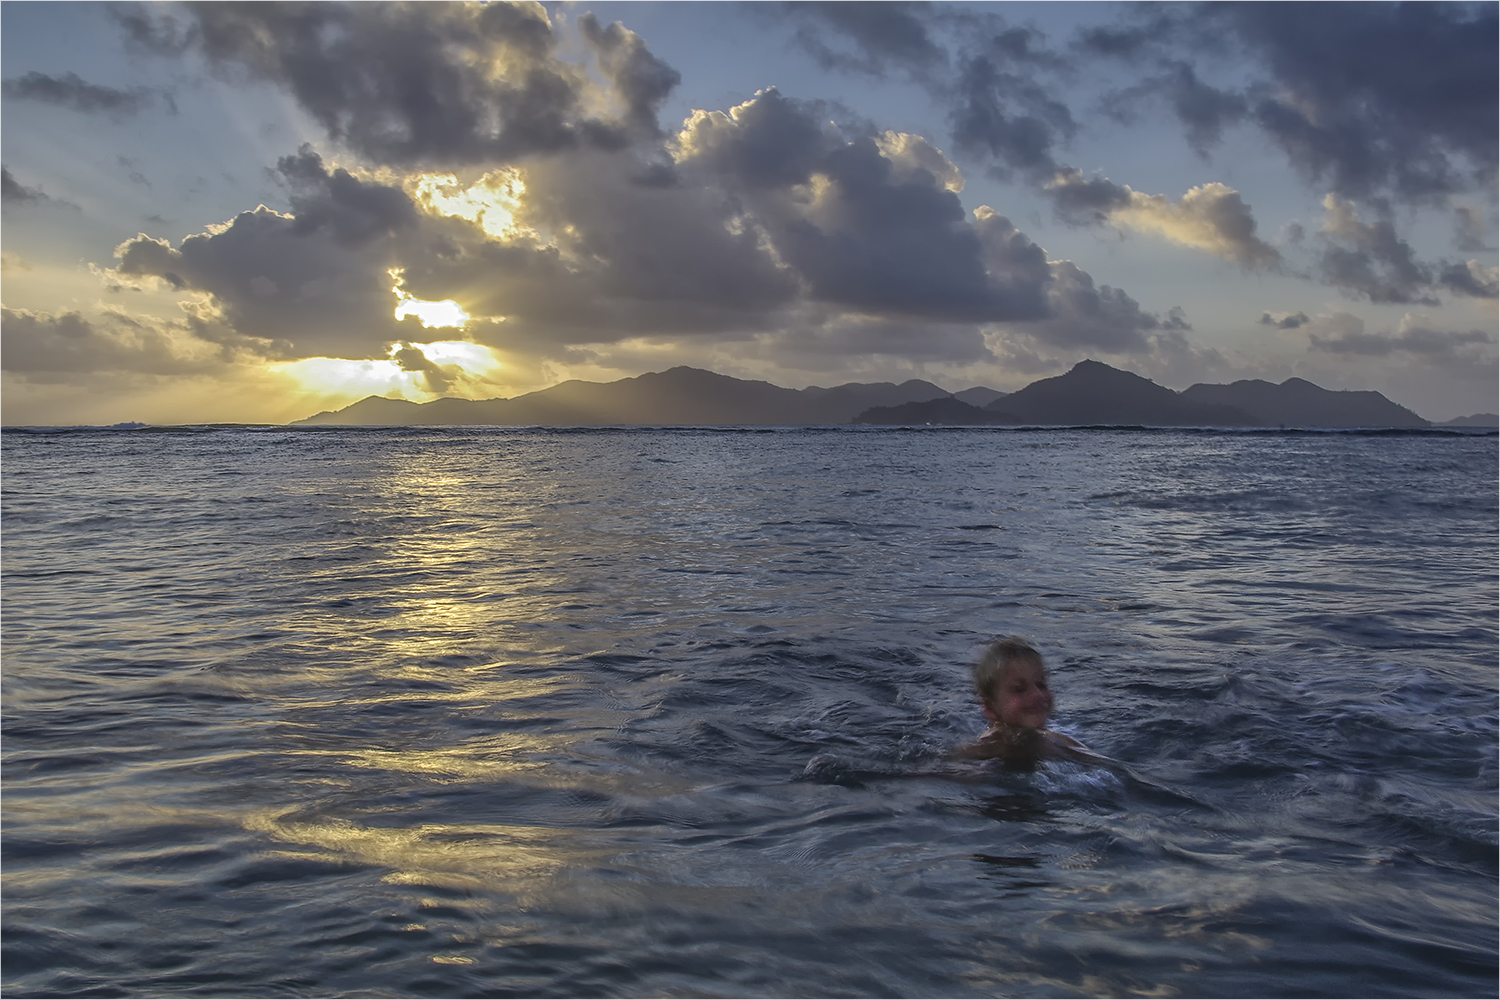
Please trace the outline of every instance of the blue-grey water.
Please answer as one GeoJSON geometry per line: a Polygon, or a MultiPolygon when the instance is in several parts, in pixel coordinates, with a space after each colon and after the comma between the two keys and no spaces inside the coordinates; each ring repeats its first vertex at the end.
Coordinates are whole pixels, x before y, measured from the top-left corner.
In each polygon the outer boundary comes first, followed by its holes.
{"type": "Polygon", "coordinates": [[[7,996],[1495,996],[1497,984],[1497,440],[1494,435],[856,429],[672,430],[205,428],[3,434],[4,991],[7,996]],[[1028,776],[942,757],[983,729],[966,671],[987,640],[1002,632],[1028,635],[1050,660],[1060,729],[1130,766],[1136,777],[1054,763],[1028,776]]]}

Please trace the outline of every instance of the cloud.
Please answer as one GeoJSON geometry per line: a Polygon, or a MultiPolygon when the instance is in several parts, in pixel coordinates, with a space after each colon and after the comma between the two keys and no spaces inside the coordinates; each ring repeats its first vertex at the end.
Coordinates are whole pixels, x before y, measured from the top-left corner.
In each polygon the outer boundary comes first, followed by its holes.
{"type": "Polygon", "coordinates": [[[1277,269],[1281,262],[1280,252],[1256,236],[1256,224],[1251,210],[1237,191],[1217,181],[1193,187],[1175,202],[1162,195],[1148,195],[1100,177],[1086,178],[1081,171],[1072,168],[1058,172],[1045,187],[1064,219],[1110,224],[1156,235],[1176,244],[1202,250],[1251,270],[1277,269]]]}
{"type": "Polygon", "coordinates": [[[401,343],[390,355],[403,371],[422,372],[426,391],[436,394],[444,394],[461,374],[461,367],[454,365],[442,366],[430,360],[421,349],[410,343],[401,343]]]}
{"type": "Polygon", "coordinates": [[[954,193],[963,192],[965,181],[960,171],[946,156],[923,137],[889,130],[873,138],[882,156],[892,164],[894,179],[901,183],[921,182],[920,172],[925,171],[943,188],[954,193]]]}
{"type": "Polygon", "coordinates": [[[755,349],[782,366],[836,372],[846,370],[851,359],[873,357],[896,358],[915,363],[965,364],[995,360],[980,327],[969,323],[921,322],[903,318],[854,315],[836,311],[810,310],[801,320],[785,328],[756,338],[755,349]]]}
{"type": "MultiPolygon", "coordinates": [[[[1106,111],[1121,121],[1132,120],[1134,106],[1146,100],[1158,99],[1168,104],[1182,125],[1190,146],[1200,157],[1207,158],[1210,150],[1221,141],[1225,129],[1244,120],[1248,111],[1248,102],[1242,94],[1216,88],[1202,81],[1190,62],[1166,59],[1163,73],[1107,96],[1104,101],[1106,111]]],[[[1085,36],[1086,47],[1108,35],[1085,36]]]]}
{"type": "Polygon", "coordinates": [[[1497,70],[1497,11],[1493,5],[1425,4],[1298,5],[1286,9],[1247,4],[1215,8],[1213,13],[1233,26],[1240,40],[1256,49],[1268,64],[1277,88],[1258,97],[1252,110],[1259,124],[1280,144],[1294,165],[1315,180],[1330,178],[1338,192],[1358,198],[1387,190],[1405,198],[1421,199],[1494,184],[1497,135],[1494,99],[1497,70]]]}
{"type": "Polygon", "coordinates": [[[1299,328],[1308,324],[1311,320],[1304,312],[1299,312],[1292,314],[1273,314],[1265,311],[1259,321],[1261,325],[1273,326],[1278,329],[1286,330],[1299,328]]]}
{"type": "Polygon", "coordinates": [[[797,25],[795,39],[826,68],[875,76],[901,70],[947,109],[956,152],[985,164],[994,175],[1043,185],[1069,168],[1057,153],[1081,128],[1054,83],[1108,58],[1142,74],[1104,98],[1103,108],[1116,118],[1128,118],[1143,101],[1160,101],[1176,116],[1191,147],[1205,158],[1229,127],[1246,122],[1262,130],[1310,182],[1327,184],[1344,197],[1437,200],[1468,190],[1494,190],[1497,132],[1493,98],[1497,74],[1496,11],[1493,5],[1441,4],[1280,5],[1228,4],[1132,5],[1114,25],[1084,28],[1061,51],[1036,29],[1012,26],[999,14],[911,4],[783,4],[784,15],[797,25]],[[1235,81],[1227,85],[1205,81],[1204,68],[1235,81]]]}
{"type": "Polygon", "coordinates": [[[833,3],[786,3],[779,6],[783,14],[800,21],[794,38],[825,69],[881,75],[896,67],[919,78],[947,62],[947,52],[929,33],[927,20],[931,12],[926,4],[897,2],[837,2],[833,3]],[[835,49],[831,43],[850,42],[849,48],[835,49]]]}
{"type": "Polygon", "coordinates": [[[1165,99],[1177,114],[1192,145],[1201,152],[1216,143],[1225,125],[1242,120],[1253,122],[1281,148],[1291,164],[1313,183],[1327,183],[1344,198],[1392,196],[1411,201],[1437,200],[1468,190],[1494,189],[1497,131],[1494,109],[1497,13],[1493,5],[1443,4],[1300,4],[1295,6],[1251,4],[1184,4],[1134,8],[1115,26],[1084,31],[1076,42],[1081,53],[1161,66],[1168,71],[1120,92],[1109,103],[1127,105],[1147,95],[1165,99]],[[1198,80],[1199,63],[1232,64],[1244,59],[1240,89],[1215,89],[1198,80]]]}
{"type": "Polygon", "coordinates": [[[1454,240],[1456,248],[1463,252],[1494,252],[1496,248],[1490,242],[1494,236],[1494,227],[1488,223],[1483,212],[1471,206],[1459,205],[1454,208],[1455,233],[1454,240]]]}
{"type": "Polygon", "coordinates": [[[5,371],[22,375],[33,381],[66,381],[69,376],[82,373],[139,373],[177,375],[206,372],[223,367],[229,357],[212,345],[196,341],[185,328],[117,312],[109,314],[102,323],[88,320],[76,311],[57,315],[24,309],[0,308],[0,357],[5,371]]]}
{"type": "Polygon", "coordinates": [[[359,358],[383,357],[390,342],[401,339],[417,320],[396,321],[390,269],[401,267],[403,240],[417,237],[419,215],[409,196],[399,188],[357,178],[342,168],[325,168],[320,157],[308,147],[279,161],[278,172],[291,191],[292,213],[282,214],[262,206],[181,241],[179,248],[143,233],[116,248],[119,264],[106,277],[128,285],[133,281],[160,282],[177,291],[200,294],[184,300],[190,323],[202,338],[280,358],[323,356],[359,358]]]}
{"type": "Polygon", "coordinates": [[[144,88],[122,90],[88,83],[71,71],[57,78],[34,70],[18,78],[7,79],[0,83],[0,91],[6,98],[47,103],[84,113],[104,113],[116,116],[134,115],[152,102],[152,93],[144,88]]]}
{"type": "MultiPolygon", "coordinates": [[[[437,387],[449,375],[412,344],[427,337],[393,315],[398,293],[420,302],[452,301],[469,319],[461,335],[518,359],[567,361],[628,344],[741,344],[817,357],[877,355],[914,362],[990,360],[983,330],[1009,323],[1040,343],[1150,350],[1152,336],[1191,329],[1178,311],[1162,320],[1069,262],[1054,262],[1009,220],[986,206],[968,215],[958,197],[965,181],[957,166],[929,140],[856,122],[835,125],[836,108],[767,90],[727,112],[697,111],[670,137],[659,130],[656,113],[679,79],[633,32],[583,15],[575,23],[593,69],[560,60],[558,32],[536,4],[352,5],[120,8],[116,15],[135,43],[158,53],[196,53],[221,75],[267,81],[287,90],[361,166],[332,164],[310,145],[277,163],[289,210],[260,207],[173,244],[144,234],[121,244],[107,282],[161,286],[181,294],[186,326],[205,341],[271,358],[393,359],[437,387]]],[[[1012,70],[1052,59],[1028,29],[986,34],[965,72],[999,73],[967,97],[1019,122],[1034,112],[1066,132],[1067,112],[1012,70]]],[[[818,17],[866,17],[866,44],[878,45],[881,18],[926,17],[926,7],[855,12],[829,9],[818,17]]],[[[920,51],[889,35],[885,58],[922,62],[920,51]]],[[[1188,198],[1184,212],[1226,222],[1188,198]]],[[[1228,191],[1222,203],[1249,211],[1228,191]]]]}
{"type": "Polygon", "coordinates": [[[50,196],[40,187],[29,187],[22,185],[7,168],[0,164],[0,203],[7,207],[17,207],[25,205],[44,206],[51,209],[62,208],[76,212],[81,211],[80,206],[66,199],[50,196]]]}
{"type": "Polygon", "coordinates": [[[1018,175],[1038,183],[1062,170],[1053,150],[1073,137],[1079,129],[1068,106],[1054,96],[1054,90],[1037,81],[1031,73],[1013,71],[1014,62],[1005,57],[1003,40],[996,38],[994,48],[1000,51],[982,52],[960,59],[957,77],[948,93],[952,103],[948,118],[957,151],[989,162],[989,172],[1003,180],[1018,175]]]}
{"type": "Polygon", "coordinates": [[[0,272],[7,273],[31,271],[35,269],[32,264],[16,254],[7,251],[0,254],[0,272]]]}
{"type": "Polygon", "coordinates": [[[1367,297],[1371,302],[1439,304],[1431,294],[1426,294],[1433,280],[1430,268],[1418,261],[1411,246],[1398,238],[1389,219],[1366,223],[1361,220],[1355,204],[1329,192],[1323,203],[1327,213],[1322,230],[1325,244],[1317,263],[1319,276],[1327,283],[1367,297]]]}
{"type": "Polygon", "coordinates": [[[1496,299],[1500,292],[1500,268],[1486,267],[1476,260],[1471,260],[1466,263],[1444,263],[1437,276],[1438,283],[1452,292],[1478,298],[1496,299]]]}
{"type": "Polygon", "coordinates": [[[1405,316],[1394,334],[1366,333],[1363,320],[1348,313],[1337,313],[1320,318],[1309,328],[1309,342],[1312,350],[1346,356],[1384,357],[1399,353],[1420,357],[1428,361],[1456,361],[1473,353],[1464,349],[1494,343],[1494,334],[1482,330],[1448,331],[1433,329],[1426,319],[1410,314],[1405,316]]]}
{"type": "Polygon", "coordinates": [[[1121,289],[1105,285],[1096,287],[1092,277],[1070,261],[1050,261],[1051,280],[1047,286],[1048,318],[1039,321],[1014,324],[1013,328],[1040,344],[1055,348],[1078,349],[1099,348],[1115,354],[1146,352],[1151,346],[1146,334],[1162,327],[1158,318],[1142,310],[1139,304],[1121,289]]]}
{"type": "Polygon", "coordinates": [[[1156,233],[1173,242],[1205,251],[1250,269],[1271,269],[1280,263],[1280,253],[1255,235],[1256,225],[1250,209],[1238,192],[1218,182],[1194,186],[1175,203],[1163,196],[1150,196],[1131,190],[1129,202],[1110,213],[1111,222],[1143,231],[1156,233]]]}
{"type": "Polygon", "coordinates": [[[1078,126],[1070,109],[1047,81],[1048,75],[1068,70],[1067,60],[1048,48],[1045,36],[1030,27],[1014,26],[999,14],[926,4],[856,3],[787,3],[779,9],[798,26],[794,37],[824,68],[876,76],[899,70],[924,87],[946,110],[956,152],[985,164],[990,173],[1004,180],[1016,176],[1039,183],[1061,169],[1054,150],[1077,134],[1078,126]]]}
{"type": "Polygon", "coordinates": [[[577,21],[588,44],[594,52],[601,70],[624,101],[626,112],[624,117],[638,133],[648,135],[658,135],[657,109],[681,80],[680,73],[649,52],[642,38],[618,22],[602,28],[592,13],[585,13],[577,21]]]}
{"type": "MultiPolygon", "coordinates": [[[[911,170],[916,143],[858,134],[849,137],[823,124],[823,106],[792,101],[771,89],[727,113],[696,112],[677,139],[677,164],[683,174],[723,185],[746,203],[776,256],[800,278],[810,300],[873,315],[892,313],[937,320],[993,321],[1039,317],[1047,311],[1041,285],[1046,280],[1045,255],[1029,242],[985,242],[980,227],[970,223],[956,194],[929,169],[911,170]],[[882,150],[894,150],[894,162],[882,150]]],[[[949,178],[957,171],[950,166],[940,171],[949,178]]],[[[938,156],[929,146],[923,156],[938,156]]]]}
{"type": "Polygon", "coordinates": [[[212,71],[227,78],[263,80],[286,90],[339,143],[376,163],[396,165],[506,163],[530,156],[578,148],[619,149],[640,136],[656,134],[655,110],[677,82],[676,72],[652,56],[635,34],[619,27],[602,28],[587,14],[579,24],[612,89],[602,94],[584,69],[557,58],[558,38],[541,4],[496,2],[488,4],[193,4],[174,10],[134,7],[117,10],[115,16],[135,45],[162,56],[198,53],[212,71]],[[623,100],[623,113],[611,114],[604,106],[611,99],[623,100]]]}

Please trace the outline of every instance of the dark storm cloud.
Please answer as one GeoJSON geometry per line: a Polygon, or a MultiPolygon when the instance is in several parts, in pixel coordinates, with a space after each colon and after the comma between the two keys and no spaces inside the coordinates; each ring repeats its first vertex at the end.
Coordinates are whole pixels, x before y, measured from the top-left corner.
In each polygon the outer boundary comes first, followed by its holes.
{"type": "Polygon", "coordinates": [[[482,5],[439,3],[185,4],[176,11],[132,6],[117,11],[116,17],[134,43],[164,56],[196,51],[220,75],[264,80],[286,89],[332,138],[375,162],[398,165],[492,163],[579,147],[618,148],[656,129],[655,109],[677,82],[677,73],[651,55],[634,33],[580,19],[605,72],[627,103],[624,118],[603,118],[588,112],[595,87],[581,69],[556,59],[557,40],[541,6],[499,2],[482,5]]]}
{"type": "Polygon", "coordinates": [[[1276,142],[1294,167],[1312,182],[1329,185],[1346,197],[1393,195],[1405,200],[1426,200],[1493,185],[1496,165],[1497,8],[1492,4],[1427,3],[1320,3],[1278,4],[1240,3],[1133,7],[1116,27],[1085,30],[1075,41],[1076,50],[1167,71],[1116,95],[1112,104],[1146,96],[1163,97],[1182,123],[1190,142],[1201,151],[1215,144],[1224,127],[1242,120],[1253,122],[1276,142]],[[1204,85],[1197,75],[1206,65],[1249,58],[1251,83],[1239,91],[1204,85]]]}
{"type": "Polygon", "coordinates": [[[1403,3],[1399,4],[1228,4],[1215,10],[1238,29],[1239,37],[1262,52],[1277,83],[1290,92],[1261,96],[1252,110],[1261,126],[1278,141],[1296,166],[1314,178],[1331,180],[1339,191],[1357,196],[1387,189],[1405,198],[1421,198],[1494,183],[1497,135],[1495,98],[1499,66],[1496,5],[1403,3]]]}
{"type": "Polygon", "coordinates": [[[224,227],[183,239],[179,249],[142,234],[116,249],[119,264],[114,273],[122,278],[157,278],[178,290],[208,293],[212,303],[189,313],[197,334],[210,341],[247,346],[273,357],[339,356],[360,358],[384,356],[386,344],[400,337],[401,326],[392,315],[395,304],[389,268],[399,266],[398,239],[416,228],[417,212],[401,189],[358,180],[342,169],[324,170],[320,157],[305,147],[297,156],[283,158],[278,168],[292,190],[293,216],[262,208],[240,214],[224,227]]]}
{"type": "Polygon", "coordinates": [[[951,9],[928,4],[876,3],[792,3],[780,8],[797,25],[795,38],[826,68],[877,76],[898,70],[924,86],[947,110],[956,151],[984,162],[992,173],[1003,178],[1015,176],[1042,183],[1062,167],[1054,151],[1076,133],[1077,125],[1069,107],[1055,96],[1047,81],[1049,72],[1067,69],[1067,61],[1049,49],[1043,36],[1029,28],[1013,26],[998,14],[951,9]]]}
{"type": "Polygon", "coordinates": [[[1300,311],[1294,314],[1284,314],[1278,317],[1268,312],[1263,313],[1259,321],[1261,325],[1273,326],[1278,329],[1297,329],[1310,322],[1310,318],[1304,313],[1300,311]]]}
{"type": "Polygon", "coordinates": [[[1065,165],[1057,151],[1079,130],[1073,111],[1055,96],[1050,80],[1103,58],[1143,72],[1143,78],[1106,98],[1105,107],[1119,116],[1145,100],[1158,100],[1174,111],[1192,148],[1205,155],[1231,126],[1246,121],[1265,131],[1304,176],[1352,198],[1391,195],[1420,201],[1493,185],[1496,167],[1497,8],[1492,4],[1237,4],[1135,5],[1115,25],[1083,29],[1062,52],[1033,30],[1011,26],[999,14],[896,4],[787,4],[799,41],[829,68],[872,74],[903,70],[948,108],[956,151],[985,163],[993,172],[1042,184],[1065,165]],[[1246,69],[1227,87],[1206,82],[1203,71],[1222,66],[1246,69]]]}
{"type": "Polygon", "coordinates": [[[1054,157],[1054,148],[1072,138],[1078,128],[1068,107],[1025,71],[1016,71],[1000,53],[983,52],[961,59],[949,119],[957,151],[989,161],[990,172],[1005,180],[1016,174],[1036,182],[1056,174],[1062,166],[1054,157]]]}
{"type": "Polygon", "coordinates": [[[987,208],[968,217],[950,186],[962,182],[950,163],[918,136],[844,134],[826,122],[822,106],[797,104],[769,91],[728,114],[701,113],[674,146],[678,182],[667,187],[637,184],[642,160],[628,151],[572,151],[524,168],[525,190],[512,235],[497,240],[469,221],[425,212],[405,191],[328,165],[311,147],[278,163],[293,211],[286,215],[262,208],[173,245],[142,235],[120,246],[116,280],[154,279],[206,299],[189,301],[189,323],[200,338],[278,358],[318,356],[382,358],[400,341],[408,369],[448,377],[410,352],[416,320],[394,321],[396,271],[403,293],[428,302],[453,298],[475,318],[468,335],[510,353],[570,361],[579,345],[616,343],[629,337],[745,341],[764,334],[783,346],[805,337],[802,354],[885,354],[913,360],[972,361],[988,357],[981,328],[987,324],[1020,324],[1037,343],[1105,345],[1118,352],[1149,348],[1144,332],[1182,328],[1180,315],[1158,321],[1121,290],[1100,286],[1070,262],[1053,262],[1008,220],[987,208]]]}
{"type": "Polygon", "coordinates": [[[291,186],[290,201],[295,216],[294,233],[302,235],[325,230],[341,245],[355,246],[418,224],[418,211],[408,195],[398,188],[358,180],[343,168],[325,170],[322,159],[309,145],[304,144],[295,155],[278,159],[276,171],[291,186]]]}
{"type": "Polygon", "coordinates": [[[679,168],[729,186],[732,193],[745,200],[779,256],[805,281],[809,299],[875,315],[890,313],[944,320],[994,321],[1039,318],[1047,313],[1043,287],[1048,279],[1044,253],[1028,241],[986,242],[980,230],[970,222],[957,196],[925,168],[901,172],[870,135],[846,136],[821,124],[823,107],[789,100],[772,89],[728,114],[699,114],[682,134],[679,168]]]}
{"type": "Polygon", "coordinates": [[[4,80],[0,90],[6,98],[43,102],[85,113],[104,113],[116,115],[134,114],[148,105],[152,99],[152,93],[142,88],[122,90],[89,83],[71,72],[55,77],[32,70],[20,77],[4,80]]]}
{"type": "Polygon", "coordinates": [[[143,235],[120,246],[117,279],[156,278],[181,291],[207,293],[212,300],[192,316],[202,338],[245,345],[273,357],[384,358],[392,341],[422,340],[414,319],[394,320],[396,270],[405,293],[427,302],[455,298],[474,316],[504,316],[505,322],[475,324],[476,340],[553,358],[564,355],[572,344],[609,342],[644,334],[750,336],[796,296],[798,284],[768,257],[753,226],[730,232],[731,211],[721,194],[697,189],[643,187],[633,181],[639,162],[624,156],[579,152],[549,161],[528,178],[526,222],[554,234],[555,243],[522,233],[507,241],[494,240],[469,221],[421,212],[401,188],[355,177],[306,148],[279,162],[278,173],[290,190],[290,215],[262,208],[183,241],[179,248],[143,235]]]}

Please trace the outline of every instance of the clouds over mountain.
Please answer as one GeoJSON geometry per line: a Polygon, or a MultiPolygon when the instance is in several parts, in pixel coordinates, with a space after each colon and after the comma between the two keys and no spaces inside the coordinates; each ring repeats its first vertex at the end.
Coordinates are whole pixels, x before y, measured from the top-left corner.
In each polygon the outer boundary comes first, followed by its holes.
{"type": "Polygon", "coordinates": [[[205,340],[282,359],[307,357],[384,358],[397,343],[397,360],[429,380],[445,378],[413,354],[417,320],[392,316],[398,297],[455,303],[471,317],[465,334],[519,359],[574,359],[580,349],[624,342],[747,342],[811,359],[876,354],[909,360],[989,358],[997,330],[1043,346],[1099,345],[1126,352],[1151,349],[1141,333],[1163,325],[1122,290],[1101,286],[1074,264],[1056,261],[988,206],[970,215],[959,202],[963,176],[946,156],[922,137],[833,122],[837,109],[767,90],[729,111],[696,111],[673,136],[660,129],[656,112],[679,78],[635,33],[584,16],[576,24],[594,70],[562,60],[559,30],[535,4],[220,7],[212,4],[121,12],[120,21],[138,44],[158,53],[196,52],[216,74],[262,80],[287,90],[352,158],[335,166],[309,146],[277,163],[291,210],[254,209],[177,245],[144,234],[119,246],[112,280],[161,283],[184,294],[189,325],[205,340]]]}
{"type": "Polygon", "coordinates": [[[1011,384],[1093,354],[1173,382],[1217,377],[1226,364],[1289,365],[1357,359],[1461,358],[1493,349],[1467,337],[1496,299],[1492,196],[1483,120],[1458,108],[1425,113],[1432,89],[1480,79],[1487,65],[1464,34],[1493,16],[1480,7],[1297,9],[1294,20],[1308,33],[1341,15],[1371,52],[1339,51],[1272,23],[1258,9],[1195,5],[1034,9],[1023,24],[1010,7],[890,3],[736,7],[711,22],[681,8],[639,8],[642,35],[567,5],[499,4],[158,4],[89,9],[141,58],[77,69],[24,65],[5,84],[6,109],[33,140],[12,150],[2,179],[11,243],[37,270],[6,273],[13,304],[70,303],[7,320],[6,370],[35,374],[80,363],[79,344],[133,372],[177,364],[255,364],[317,386],[358,370],[372,391],[485,393],[686,363],[770,378],[926,376],[1011,384]],[[1432,321],[1379,337],[1314,319],[1327,293],[1295,285],[1304,279],[1338,290],[1371,318],[1392,303],[1426,310],[1432,321]],[[1397,29],[1411,32],[1423,56],[1409,93],[1378,77],[1381,52],[1398,78],[1409,67],[1387,44],[1397,29]],[[78,114],[91,114],[92,159],[62,162],[50,151],[78,114]],[[772,87],[770,54],[788,56],[783,81],[837,90],[860,111],[772,87]],[[725,56],[686,103],[676,62],[704,77],[703,50],[725,56]],[[91,301],[90,270],[103,276],[106,301],[167,318],[135,317],[91,301]],[[818,75],[813,64],[869,79],[868,93],[818,75]],[[61,205],[90,242],[56,239],[61,205]],[[931,133],[888,129],[885,115],[932,124],[931,133]],[[1237,353],[1234,342],[1274,348],[1274,362],[1237,353]],[[183,107],[175,118],[161,96],[169,86],[183,107]]]}

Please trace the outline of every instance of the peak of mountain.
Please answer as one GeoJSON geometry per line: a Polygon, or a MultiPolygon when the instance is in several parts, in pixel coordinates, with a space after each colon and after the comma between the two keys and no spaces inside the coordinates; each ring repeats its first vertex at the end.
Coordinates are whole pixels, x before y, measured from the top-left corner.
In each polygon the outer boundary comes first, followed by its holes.
{"type": "Polygon", "coordinates": [[[1010,415],[1017,423],[1049,425],[1245,426],[1260,423],[1237,408],[1183,398],[1177,393],[1146,378],[1091,360],[1084,360],[1063,375],[1040,380],[985,406],[987,412],[1010,415]]]}
{"type": "Polygon", "coordinates": [[[293,423],[306,424],[371,425],[376,426],[403,425],[423,422],[419,414],[421,405],[402,399],[394,399],[371,395],[337,411],[324,411],[293,423]]]}

